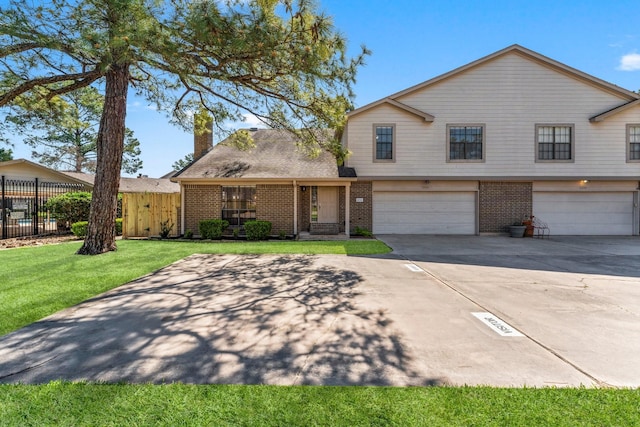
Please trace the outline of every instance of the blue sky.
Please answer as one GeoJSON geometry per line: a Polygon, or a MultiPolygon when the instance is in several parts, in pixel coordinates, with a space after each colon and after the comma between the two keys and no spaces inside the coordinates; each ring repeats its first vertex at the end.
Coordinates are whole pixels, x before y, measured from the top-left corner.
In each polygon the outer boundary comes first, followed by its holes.
{"type": "MultiPolygon", "coordinates": [[[[640,2],[633,0],[536,1],[504,0],[495,1],[359,0],[318,0],[319,8],[334,18],[334,24],[348,40],[353,55],[363,43],[374,53],[367,59],[367,65],[360,70],[356,87],[356,106],[361,106],[446,72],[513,44],[518,44],[594,76],[633,91],[640,90],[640,2]]],[[[141,142],[144,175],[158,177],[169,171],[173,162],[193,150],[193,136],[169,124],[163,115],[148,108],[143,100],[130,97],[127,123],[141,142]]],[[[30,148],[15,144],[14,158],[30,158],[30,148]]],[[[241,128],[254,125],[249,122],[241,128]]]]}

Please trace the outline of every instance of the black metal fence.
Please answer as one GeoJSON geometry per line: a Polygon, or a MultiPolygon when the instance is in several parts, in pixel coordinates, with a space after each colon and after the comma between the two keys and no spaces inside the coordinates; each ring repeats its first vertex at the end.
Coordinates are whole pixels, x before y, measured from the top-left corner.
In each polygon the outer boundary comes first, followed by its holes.
{"type": "Polygon", "coordinates": [[[82,184],[39,181],[38,177],[32,180],[16,179],[1,176],[1,182],[0,209],[1,239],[54,233],[58,231],[56,220],[45,207],[46,201],[50,198],[67,192],[84,191],[86,187],[82,184]]]}

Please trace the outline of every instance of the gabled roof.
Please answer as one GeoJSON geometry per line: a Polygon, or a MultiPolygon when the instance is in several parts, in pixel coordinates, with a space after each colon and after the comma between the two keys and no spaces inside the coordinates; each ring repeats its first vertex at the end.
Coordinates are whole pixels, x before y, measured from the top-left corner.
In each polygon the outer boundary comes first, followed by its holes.
{"type": "Polygon", "coordinates": [[[401,103],[389,97],[388,97],[367,105],[361,108],[354,110],[347,115],[351,116],[355,115],[384,104],[390,105],[422,119],[426,122],[434,122],[435,116],[417,109],[401,103]]]}
{"type": "Polygon", "coordinates": [[[515,44],[448,72],[426,81],[354,110],[346,115],[352,116],[385,103],[389,100],[395,101],[399,98],[458,75],[472,69],[509,54],[516,54],[535,62],[543,66],[595,87],[619,97],[629,102],[640,99],[640,95],[566,65],[519,45],[515,44]]]}
{"type": "Polygon", "coordinates": [[[87,182],[87,181],[50,168],[28,160],[24,159],[15,159],[7,161],[0,162],[0,172],[3,167],[18,166],[26,166],[36,170],[38,170],[51,176],[57,177],[65,182],[69,182],[86,185],[92,187],[94,182],[87,182]]]}
{"type": "MultiPolygon", "coordinates": [[[[145,178],[147,177],[134,178],[120,177],[119,192],[126,193],[142,193],[146,192],[153,193],[179,193],[180,189],[178,184],[170,181],[169,179],[145,178]]],[[[66,171],[62,173],[68,176],[73,177],[86,183],[93,186],[95,178],[95,175],[86,173],[66,171]]]]}
{"type": "Polygon", "coordinates": [[[310,157],[306,152],[296,145],[298,141],[294,135],[284,130],[260,129],[251,131],[255,147],[248,150],[241,150],[231,144],[226,140],[216,145],[206,154],[185,169],[175,174],[172,180],[177,181],[188,179],[320,179],[335,179],[339,178],[336,160],[331,154],[323,150],[317,157],[310,157]]]}
{"type": "Polygon", "coordinates": [[[635,106],[640,106],[640,99],[624,104],[597,115],[590,118],[590,122],[600,122],[604,120],[609,117],[619,113],[635,106]]]}

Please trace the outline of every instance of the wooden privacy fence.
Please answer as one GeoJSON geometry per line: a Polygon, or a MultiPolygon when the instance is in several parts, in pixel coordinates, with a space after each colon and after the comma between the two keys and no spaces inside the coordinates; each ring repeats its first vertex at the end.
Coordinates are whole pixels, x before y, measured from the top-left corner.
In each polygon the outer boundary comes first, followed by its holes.
{"type": "Polygon", "coordinates": [[[162,223],[168,220],[168,226],[174,225],[169,236],[178,236],[180,233],[180,202],[181,198],[179,193],[123,193],[122,203],[123,225],[123,238],[159,236],[160,235],[162,223]]]}

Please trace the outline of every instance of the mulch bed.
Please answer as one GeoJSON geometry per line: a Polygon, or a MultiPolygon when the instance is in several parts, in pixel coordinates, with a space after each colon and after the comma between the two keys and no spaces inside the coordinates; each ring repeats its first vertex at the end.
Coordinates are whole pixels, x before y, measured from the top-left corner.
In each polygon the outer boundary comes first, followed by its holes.
{"type": "Polygon", "coordinates": [[[73,234],[69,235],[56,235],[34,236],[27,236],[23,237],[0,240],[0,250],[22,247],[33,246],[39,246],[53,244],[57,244],[71,241],[78,240],[73,234]]]}

